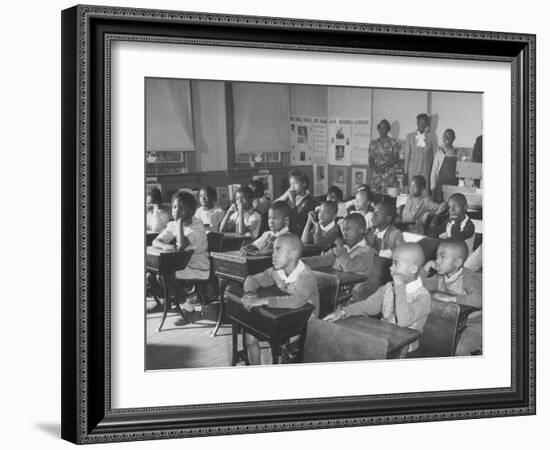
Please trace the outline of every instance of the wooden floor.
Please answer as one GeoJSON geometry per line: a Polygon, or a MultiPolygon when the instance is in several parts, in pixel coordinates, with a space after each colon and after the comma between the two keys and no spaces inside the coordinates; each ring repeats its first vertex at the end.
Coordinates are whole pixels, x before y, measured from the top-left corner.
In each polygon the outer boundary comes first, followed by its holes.
{"type": "MultiPolygon", "coordinates": [[[[181,317],[175,311],[169,313],[161,331],[157,333],[156,329],[162,318],[162,312],[148,313],[146,317],[146,370],[155,370],[184,368],[227,367],[231,365],[231,324],[225,324],[219,330],[215,338],[210,335],[216,322],[218,310],[218,303],[208,305],[204,319],[200,314],[200,307],[196,307],[196,311],[188,315],[194,322],[186,325],[175,325],[174,322],[181,317]]],[[[271,364],[270,348],[266,346],[262,353],[262,364],[271,364]]],[[[148,298],[148,306],[154,304],[153,300],[148,298]]]]}

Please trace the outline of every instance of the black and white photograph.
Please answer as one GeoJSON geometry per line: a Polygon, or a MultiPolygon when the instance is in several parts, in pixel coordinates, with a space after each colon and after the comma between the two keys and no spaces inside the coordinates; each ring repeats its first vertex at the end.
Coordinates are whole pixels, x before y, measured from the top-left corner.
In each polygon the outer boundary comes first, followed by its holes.
{"type": "Polygon", "coordinates": [[[146,371],[363,361],[368,360],[483,357],[483,127],[483,92],[392,89],[373,86],[355,87],[146,77],[145,83],[144,206],[146,216],[144,302],[146,371]],[[329,164],[292,166],[292,142],[308,143],[308,126],[290,124],[298,113],[302,120],[326,119],[315,130],[325,149],[316,148],[316,158],[329,164]],[[353,146],[361,149],[356,159],[346,151],[353,146]],[[351,132],[354,121],[362,126],[360,134],[351,132]],[[361,141],[350,143],[355,133],[361,141]]]}

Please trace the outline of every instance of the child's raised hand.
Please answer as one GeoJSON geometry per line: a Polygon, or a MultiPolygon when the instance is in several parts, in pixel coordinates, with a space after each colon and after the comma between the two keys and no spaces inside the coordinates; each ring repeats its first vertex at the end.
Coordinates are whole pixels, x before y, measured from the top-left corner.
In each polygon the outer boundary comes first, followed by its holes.
{"type": "Polygon", "coordinates": [[[436,270],[435,269],[435,260],[429,260],[423,267],[423,271],[424,269],[427,273],[428,272],[432,269],[436,270]]]}
{"type": "Polygon", "coordinates": [[[440,215],[441,214],[447,210],[448,206],[446,202],[442,202],[439,206],[435,213],[436,215],[440,215]]]}
{"type": "Polygon", "coordinates": [[[317,224],[317,215],[315,211],[309,211],[308,216],[308,221],[309,221],[314,224],[317,224]]]}
{"type": "Polygon", "coordinates": [[[329,314],[322,319],[330,323],[340,320],[345,317],[345,313],[343,309],[338,309],[332,313],[329,314]]]}
{"type": "Polygon", "coordinates": [[[233,213],[237,212],[237,206],[234,202],[233,205],[232,203],[228,210],[228,213],[233,213]]]}

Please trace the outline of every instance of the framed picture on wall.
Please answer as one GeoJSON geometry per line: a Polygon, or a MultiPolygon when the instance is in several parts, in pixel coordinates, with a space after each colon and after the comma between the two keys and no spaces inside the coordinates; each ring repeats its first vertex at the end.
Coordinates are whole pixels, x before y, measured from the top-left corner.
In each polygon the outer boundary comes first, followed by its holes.
{"type": "MultiPolygon", "coordinates": [[[[62,12],[62,190],[63,194],[62,305],[62,437],[76,443],[91,443],[535,414],[535,35],[441,29],[77,5],[62,12]],[[326,135],[315,129],[296,130],[296,145],[327,145],[327,162],[299,167],[313,177],[314,195],[327,193],[329,173],[344,192],[366,178],[366,169],[350,168],[353,150],[364,156],[368,141],[370,188],[384,194],[413,179],[435,200],[442,194],[454,212],[439,222],[421,222],[422,230],[385,230],[383,216],[394,207],[389,197],[375,212],[378,222],[371,244],[382,275],[337,271],[330,267],[309,267],[295,250],[283,264],[271,249],[302,245],[299,237],[284,236],[273,242],[265,238],[266,253],[249,255],[247,244],[260,235],[261,220],[248,210],[241,231],[207,234],[192,213],[198,203],[192,195],[175,196],[171,206],[176,216],[146,247],[146,167],[160,151],[181,153],[187,174],[161,167],[156,178],[165,192],[198,191],[203,180],[216,180],[218,199],[237,198],[235,186],[247,185],[258,169],[243,166],[262,153],[262,162],[289,161],[262,178],[273,189],[290,168],[290,114],[327,118],[326,135]],[[289,304],[288,282],[305,279],[313,294],[299,304],[289,304]],[[475,289],[474,295],[451,285],[428,287],[451,273],[475,289]],[[456,263],[452,273],[434,260],[440,246],[447,246],[456,263]],[[462,240],[443,240],[423,230],[440,227],[444,233],[471,233],[462,240]],[[246,280],[281,262],[270,275],[277,287],[246,280]],[[318,101],[297,102],[292,93],[305,85],[318,101]],[[405,244],[382,249],[388,237],[401,233],[405,244]],[[353,120],[362,120],[361,140],[354,143],[353,120]],[[407,264],[398,270],[385,255],[407,264]],[[147,80],[153,80],[157,90],[145,90],[147,80]],[[460,162],[468,163],[466,171],[452,169],[460,162]],[[468,198],[482,198],[470,209],[468,198]],[[349,302],[352,291],[364,296],[349,302]],[[251,362],[266,364],[259,372],[251,362]],[[475,254],[474,266],[463,266],[475,254]],[[372,302],[380,308],[370,317],[372,302]]],[[[315,256],[315,246],[304,245],[301,257],[315,256]]],[[[154,164],[168,167],[175,162],[156,158],[154,164]]],[[[305,187],[297,201],[307,203],[305,187]]],[[[312,149],[317,159],[324,148],[312,149]]]]}
{"type": "Polygon", "coordinates": [[[352,192],[354,195],[360,185],[368,183],[367,182],[367,169],[357,168],[352,168],[352,176],[351,174],[352,183],[351,181],[352,187],[352,192]]]}

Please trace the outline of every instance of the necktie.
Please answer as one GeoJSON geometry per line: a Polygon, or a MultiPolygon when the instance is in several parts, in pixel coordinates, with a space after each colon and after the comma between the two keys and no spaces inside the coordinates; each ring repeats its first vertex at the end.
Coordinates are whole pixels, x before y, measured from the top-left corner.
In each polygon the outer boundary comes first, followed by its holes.
{"type": "Polygon", "coordinates": [[[265,249],[269,250],[273,249],[273,245],[275,240],[276,240],[276,236],[274,234],[270,234],[267,238],[265,242],[265,249]]]}
{"type": "Polygon", "coordinates": [[[382,305],[382,318],[387,321],[392,323],[396,323],[395,310],[395,293],[393,283],[388,283],[385,288],[384,293],[382,305]]]}

